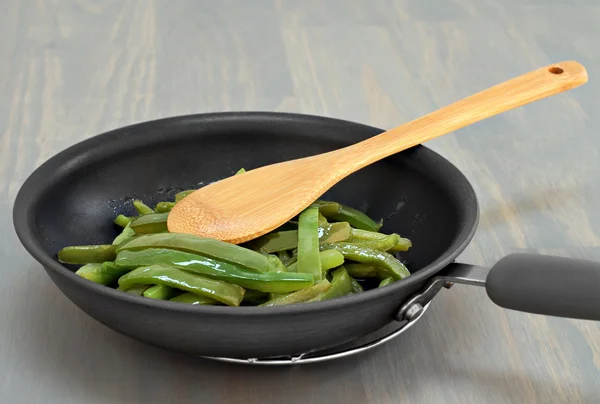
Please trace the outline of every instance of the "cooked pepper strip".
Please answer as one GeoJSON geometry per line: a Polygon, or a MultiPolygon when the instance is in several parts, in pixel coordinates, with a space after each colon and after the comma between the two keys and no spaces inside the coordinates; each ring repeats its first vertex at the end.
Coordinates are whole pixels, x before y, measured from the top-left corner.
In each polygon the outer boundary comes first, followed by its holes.
{"type": "Polygon", "coordinates": [[[341,267],[331,272],[332,274],[331,287],[327,290],[319,294],[311,299],[307,301],[309,303],[332,299],[346,295],[352,292],[352,278],[348,274],[344,267],[341,267]]]}
{"type": "Polygon", "coordinates": [[[280,259],[275,255],[271,254],[266,255],[270,263],[270,267],[269,272],[286,272],[286,268],[280,259]]]}
{"type": "Polygon", "coordinates": [[[173,202],[166,202],[162,201],[164,202],[159,202],[155,207],[155,212],[159,213],[163,213],[170,212],[175,205],[175,203],[173,202]]]}
{"type": "MultiPolygon", "coordinates": [[[[292,250],[298,247],[298,230],[285,230],[270,233],[260,237],[248,243],[248,247],[257,251],[270,254],[271,253],[292,250]]],[[[319,224],[318,232],[319,242],[323,243],[345,241],[350,239],[352,234],[352,230],[350,226],[347,222],[339,222],[326,225],[319,224]]]]}
{"type": "Polygon", "coordinates": [[[397,234],[391,234],[381,238],[373,240],[356,240],[350,241],[354,244],[360,245],[366,247],[382,251],[388,251],[395,247],[400,241],[400,236],[397,234]]]}
{"type": "Polygon", "coordinates": [[[358,281],[351,277],[352,289],[352,293],[359,293],[364,292],[364,290],[362,286],[358,281]]]}
{"type": "Polygon", "coordinates": [[[132,218],[126,216],[121,214],[120,214],[115,218],[114,223],[121,227],[124,227],[132,221],[132,218]]]}
{"type": "Polygon", "coordinates": [[[298,262],[297,267],[299,273],[309,273],[313,274],[315,281],[322,279],[319,249],[318,226],[318,215],[319,211],[317,207],[310,207],[299,214],[298,241],[298,262]]]}
{"type": "MultiPolygon", "coordinates": [[[[357,229],[352,229],[352,236],[350,242],[354,243],[368,246],[367,242],[378,241],[386,238],[395,234],[388,235],[380,233],[357,229]]],[[[406,238],[403,238],[397,235],[399,239],[396,245],[386,251],[408,251],[412,244],[410,240],[406,238]]]]}
{"type": "Polygon", "coordinates": [[[167,221],[169,213],[161,213],[145,214],[134,220],[132,222],[130,226],[134,230],[136,234],[140,234],[159,233],[168,231],[167,225],[167,221]]]}
{"type": "Polygon", "coordinates": [[[301,303],[313,298],[317,296],[330,288],[331,286],[330,282],[326,279],[322,279],[316,283],[312,286],[302,290],[292,293],[285,295],[279,296],[264,303],[260,306],[274,306],[294,304],[301,303]]]}
{"type": "Polygon", "coordinates": [[[117,245],[122,243],[128,240],[132,237],[136,235],[135,231],[131,228],[131,223],[127,223],[127,224],[122,231],[113,241],[112,245],[117,245]]]}
{"type": "MultiPolygon", "coordinates": [[[[324,275],[328,270],[338,267],[344,263],[344,256],[339,251],[331,249],[333,250],[325,250],[319,252],[321,265],[322,274],[324,275]]],[[[298,272],[297,265],[297,261],[295,261],[285,268],[287,272],[298,272]]]]}
{"type": "Polygon", "coordinates": [[[180,201],[187,196],[197,190],[195,189],[191,189],[189,190],[185,190],[180,192],[175,195],[175,203],[179,202],[180,201]]]}
{"type": "Polygon", "coordinates": [[[377,267],[372,265],[359,263],[353,263],[351,264],[346,264],[345,267],[347,271],[351,277],[360,279],[365,278],[377,278],[382,280],[392,275],[385,269],[381,267],[377,267]]]}
{"type": "Polygon", "coordinates": [[[329,249],[334,249],[342,253],[346,259],[376,266],[384,268],[389,271],[394,278],[398,279],[402,279],[410,276],[410,273],[406,267],[391,254],[355,244],[343,242],[335,243],[325,244],[320,247],[322,250],[329,249]]]}
{"type": "Polygon", "coordinates": [[[394,282],[394,279],[392,277],[388,277],[388,278],[383,279],[380,283],[378,287],[380,288],[388,285],[394,282]]]}
{"type": "Polygon", "coordinates": [[[86,264],[77,270],[75,274],[96,283],[104,285],[108,285],[118,280],[123,275],[129,271],[117,267],[111,262],[108,261],[101,264],[97,263],[86,264]]]}
{"type": "Polygon", "coordinates": [[[179,302],[194,305],[218,305],[219,302],[211,298],[196,295],[192,293],[187,292],[170,299],[168,300],[175,302],[179,302]]]}
{"type": "Polygon", "coordinates": [[[116,245],[84,245],[82,246],[71,246],[65,247],[58,252],[58,259],[61,263],[74,264],[102,263],[106,261],[114,261],[116,245]]]}
{"type": "MultiPolygon", "coordinates": [[[[350,224],[347,222],[337,222],[328,225],[327,227],[323,228],[323,233],[319,235],[320,243],[327,243],[344,241],[349,240],[352,234],[352,230],[350,224]]],[[[321,228],[318,230],[321,231],[321,228]]]]}
{"type": "Polygon", "coordinates": [[[313,276],[309,274],[303,274],[284,272],[272,272],[258,273],[230,263],[218,261],[207,257],[175,250],[160,248],[149,248],[140,251],[123,250],[118,253],[115,262],[115,266],[126,269],[134,269],[141,266],[158,265],[163,265],[177,268],[213,279],[223,281],[246,288],[264,292],[287,293],[310,287],[313,283],[313,276]]]}
{"type": "Polygon", "coordinates": [[[133,201],[133,205],[140,215],[145,215],[157,213],[154,210],[145,204],[140,200],[137,199],[133,201]]]}
{"type": "Polygon", "coordinates": [[[242,287],[203,277],[175,268],[159,265],[152,265],[150,266],[137,268],[121,277],[118,282],[120,287],[125,288],[129,288],[136,285],[147,284],[159,284],[168,286],[193,293],[202,296],[212,298],[230,306],[239,306],[244,295],[245,291],[242,287]]]}
{"type": "Polygon", "coordinates": [[[312,206],[318,206],[320,211],[327,219],[338,222],[348,222],[353,227],[360,229],[376,232],[381,228],[381,224],[376,222],[364,213],[358,210],[336,202],[324,201],[316,201],[312,206]]]}
{"type": "Polygon", "coordinates": [[[127,288],[120,288],[118,289],[126,291],[126,293],[138,296],[142,296],[145,290],[146,290],[152,285],[135,285],[135,286],[125,289],[127,288]]]}
{"type": "Polygon", "coordinates": [[[260,272],[267,272],[270,268],[270,264],[267,257],[259,253],[239,246],[214,239],[195,236],[187,234],[173,233],[158,233],[137,237],[125,243],[118,246],[117,252],[125,250],[139,250],[147,248],[168,248],[191,253],[238,265],[248,269],[260,272]]]}
{"type": "Polygon", "coordinates": [[[168,286],[160,284],[156,284],[158,285],[153,285],[147,289],[143,292],[143,296],[149,298],[157,300],[168,300],[174,296],[175,296],[177,290],[168,286]]]}

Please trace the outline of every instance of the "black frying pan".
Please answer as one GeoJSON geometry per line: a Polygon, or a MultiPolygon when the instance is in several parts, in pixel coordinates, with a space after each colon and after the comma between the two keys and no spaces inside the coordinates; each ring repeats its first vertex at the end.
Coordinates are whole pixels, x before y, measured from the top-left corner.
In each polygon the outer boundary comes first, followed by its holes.
{"type": "Polygon", "coordinates": [[[477,268],[451,264],[472,239],[478,220],[478,207],[473,189],[460,171],[445,159],[423,146],[413,148],[368,167],[339,183],[325,197],[367,210],[371,216],[385,218],[383,231],[399,233],[413,240],[413,248],[403,256],[413,275],[388,287],[319,303],[276,307],[243,307],[193,306],[132,296],[82,279],[54,259],[58,250],[67,245],[111,242],[118,232],[111,222],[116,213],[134,214],[130,201],[134,196],[153,203],[171,197],[180,190],[226,177],[242,167],[250,169],[267,164],[333,150],[381,133],[380,129],[340,120],[300,115],[269,113],[225,113],[178,117],[139,124],[115,130],[84,141],[60,153],[39,167],[23,185],[15,201],[14,224],[21,242],[69,299],[94,318],[117,331],[153,345],[197,355],[249,358],[295,354],[341,344],[379,329],[397,318],[414,318],[447,280],[485,285],[491,298],[500,306],[543,314],[600,320],[600,265],[588,262],[528,255],[509,256],[497,264],[490,273],[471,279],[477,268]],[[440,273],[445,275],[433,285],[431,279],[440,273]]]}

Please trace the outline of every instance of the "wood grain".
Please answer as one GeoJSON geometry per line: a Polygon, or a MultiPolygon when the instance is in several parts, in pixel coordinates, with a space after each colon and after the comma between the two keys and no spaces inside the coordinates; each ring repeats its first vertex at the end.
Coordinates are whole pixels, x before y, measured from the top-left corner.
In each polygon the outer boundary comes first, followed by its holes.
{"type": "MultiPolygon", "coordinates": [[[[435,0],[327,0],[221,0],[113,0],[5,0],[0,7],[0,210],[2,273],[0,285],[0,390],[6,400],[17,403],[140,403],[169,402],[250,403],[597,403],[600,396],[600,324],[505,311],[493,305],[481,289],[457,286],[439,295],[423,320],[402,337],[369,354],[328,364],[285,369],[246,368],[176,355],[134,342],[91,320],[67,300],[20,245],[12,229],[10,213],[17,190],[29,173],[49,156],[89,136],[130,123],[179,114],[228,110],[272,110],[320,114],[392,128],[505,79],[560,60],[577,60],[587,67],[590,78],[600,77],[600,55],[598,49],[600,2],[589,0],[435,0]]],[[[528,251],[600,260],[600,141],[600,81],[592,79],[585,86],[461,129],[460,133],[435,139],[428,144],[463,170],[476,188],[483,214],[476,236],[460,260],[488,266],[509,252],[528,251]]]]}
{"type": "Polygon", "coordinates": [[[363,141],[335,151],[261,167],[247,172],[242,176],[233,176],[205,186],[189,195],[171,210],[168,220],[169,231],[213,238],[237,244],[252,240],[277,228],[297,215],[337,183],[356,171],[382,159],[493,116],[550,96],[575,88],[587,82],[588,76],[584,66],[574,61],[567,61],[543,67],[511,79],[452,103],[415,120],[403,124],[363,141]]]}

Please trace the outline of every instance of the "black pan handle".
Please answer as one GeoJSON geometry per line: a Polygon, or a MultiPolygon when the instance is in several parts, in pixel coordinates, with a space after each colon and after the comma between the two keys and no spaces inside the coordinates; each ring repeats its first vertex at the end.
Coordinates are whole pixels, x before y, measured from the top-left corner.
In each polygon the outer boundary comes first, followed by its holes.
{"type": "Polygon", "coordinates": [[[584,260],[532,254],[512,254],[503,258],[492,267],[487,277],[485,285],[488,296],[496,304],[504,308],[538,314],[590,320],[600,320],[600,263],[584,260]]]}

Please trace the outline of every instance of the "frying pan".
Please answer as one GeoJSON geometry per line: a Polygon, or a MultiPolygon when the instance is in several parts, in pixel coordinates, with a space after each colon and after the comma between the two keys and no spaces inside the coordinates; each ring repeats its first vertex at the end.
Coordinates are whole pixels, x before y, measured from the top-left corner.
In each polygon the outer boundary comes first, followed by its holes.
{"type": "Polygon", "coordinates": [[[556,316],[600,320],[600,264],[579,260],[531,255],[509,255],[490,269],[454,262],[473,237],[478,221],[478,206],[475,194],[466,177],[446,159],[424,146],[418,146],[369,166],[340,182],[323,197],[365,210],[371,217],[384,218],[383,232],[396,232],[412,240],[413,247],[401,256],[413,275],[387,287],[318,303],[273,307],[192,306],[178,303],[140,298],[87,281],[56,260],[56,252],[66,245],[110,243],[118,232],[111,220],[119,213],[133,214],[132,197],[153,203],[173,197],[176,192],[224,178],[241,168],[251,169],[259,166],[330,151],[381,133],[382,129],[330,118],[294,114],[249,112],[190,115],[141,123],[98,135],[68,148],[45,162],[25,181],[16,198],[13,215],[16,232],[24,247],[43,267],[60,290],[82,310],[106,326],[145,343],[190,354],[251,363],[298,363],[334,358],[374,347],[403,331],[421,317],[438,290],[458,282],[484,286],[493,302],[506,308],[556,316]],[[354,341],[390,326],[393,331],[361,345],[352,345],[354,341]],[[335,353],[334,346],[351,346],[335,353]]]}

